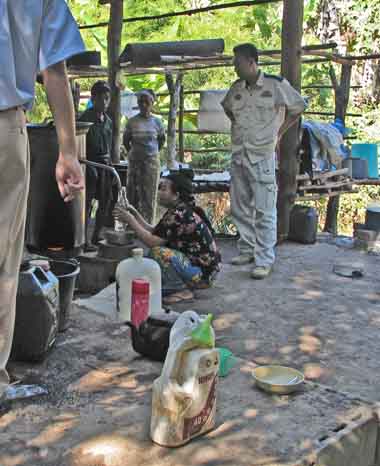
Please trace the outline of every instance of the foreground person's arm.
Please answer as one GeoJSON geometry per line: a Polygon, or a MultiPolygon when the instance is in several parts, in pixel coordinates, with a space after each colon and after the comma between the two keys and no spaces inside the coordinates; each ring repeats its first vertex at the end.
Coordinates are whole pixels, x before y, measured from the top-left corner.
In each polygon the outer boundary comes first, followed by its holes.
{"type": "Polygon", "coordinates": [[[77,156],[75,133],[75,116],[72,98],[64,62],[60,62],[46,69],[42,72],[44,84],[47,93],[49,104],[53,114],[58,138],[59,148],[59,156],[56,167],[56,177],[60,193],[66,202],[72,200],[78,192],[84,188],[84,180],[82,171],[77,156]]]}

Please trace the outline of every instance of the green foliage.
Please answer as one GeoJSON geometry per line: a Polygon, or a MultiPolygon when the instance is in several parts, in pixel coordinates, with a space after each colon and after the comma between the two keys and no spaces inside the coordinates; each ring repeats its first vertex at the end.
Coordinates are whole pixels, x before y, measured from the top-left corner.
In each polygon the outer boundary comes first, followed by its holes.
{"type": "Polygon", "coordinates": [[[364,223],[366,209],[369,204],[379,201],[379,192],[380,190],[378,186],[363,186],[359,188],[358,193],[354,194],[346,195],[341,196],[339,213],[338,222],[341,233],[352,234],[354,223],[364,223]]]}
{"type": "Polygon", "coordinates": [[[44,88],[37,83],[35,93],[36,91],[35,102],[32,110],[27,113],[27,117],[28,121],[41,123],[46,121],[52,118],[50,110],[47,104],[46,94],[44,88]]]}
{"type": "MultiPolygon", "coordinates": [[[[226,45],[226,53],[230,54],[236,43],[252,42],[262,49],[281,48],[281,26],[282,6],[280,2],[252,7],[241,7],[181,17],[123,24],[122,49],[127,43],[214,38],[223,37],[226,45]]],[[[380,49],[380,2],[376,0],[330,0],[337,5],[341,19],[341,29],[352,53],[372,53],[380,49]]],[[[220,3],[219,0],[124,0],[124,18],[151,15],[220,3]]],[[[342,230],[346,232],[352,228],[353,221],[361,221],[367,204],[378,196],[378,188],[360,188],[359,194],[342,196],[339,218],[342,230]]],[[[226,89],[236,78],[232,67],[189,72],[184,75],[185,89],[226,89]]],[[[347,118],[347,125],[354,127],[359,138],[368,141],[378,141],[380,130],[380,109],[369,102],[361,105],[360,110],[364,116],[360,119],[347,118]]],[[[100,6],[96,0],[68,0],[68,4],[79,24],[85,25],[109,21],[109,5],[100,6]]],[[[167,92],[165,79],[163,75],[125,76],[121,81],[126,90],[135,91],[143,87],[149,87],[158,92],[167,92]]],[[[309,111],[334,111],[334,95],[331,89],[305,89],[303,94],[309,97],[309,111]]],[[[313,32],[319,19],[317,13],[321,0],[305,0],[304,38],[302,43],[311,44],[320,42],[313,32]]],[[[101,51],[103,65],[107,65],[107,27],[81,30],[88,49],[101,51]]],[[[192,155],[192,165],[201,168],[227,168],[229,161],[229,154],[221,152],[192,155]]],[[[302,85],[330,83],[327,64],[305,65],[302,70],[302,85]]],[[[221,147],[230,145],[229,138],[224,135],[201,137],[186,134],[185,147],[221,147]]],[[[226,200],[225,205],[219,201],[209,205],[205,201],[218,229],[227,232],[233,230],[230,218],[225,216],[226,200]]],[[[36,105],[29,117],[30,121],[42,121],[50,116],[43,89],[37,85],[36,105]]],[[[186,96],[185,108],[190,109],[199,107],[199,99],[196,95],[186,96]]],[[[196,114],[185,114],[185,129],[196,129],[196,114]]],[[[81,90],[89,90],[94,80],[81,80],[81,90]]],[[[160,109],[166,112],[169,102],[168,98],[160,98],[160,109]]],[[[326,206],[325,200],[316,204],[323,217],[326,206]]],[[[269,73],[280,74],[279,66],[265,68],[269,73]]],[[[357,112],[352,99],[347,112],[357,112]]],[[[324,116],[320,118],[310,118],[325,120],[324,116]]],[[[336,72],[339,77],[339,66],[336,72]]]]}
{"type": "MultiPolygon", "coordinates": [[[[361,186],[356,190],[359,192],[352,194],[345,194],[340,196],[339,212],[338,217],[338,233],[341,234],[352,235],[354,223],[364,223],[366,209],[369,204],[379,202],[380,188],[379,186],[361,186]]],[[[320,230],[322,230],[325,222],[325,218],[328,199],[325,198],[318,201],[298,202],[301,204],[313,206],[317,209],[319,216],[319,224],[320,230]]]]}

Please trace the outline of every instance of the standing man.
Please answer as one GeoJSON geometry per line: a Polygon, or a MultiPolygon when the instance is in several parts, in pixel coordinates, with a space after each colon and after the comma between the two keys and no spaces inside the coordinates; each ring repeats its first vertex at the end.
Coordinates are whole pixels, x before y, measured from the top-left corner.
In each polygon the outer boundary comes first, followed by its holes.
{"type": "MultiPolygon", "coordinates": [[[[91,87],[91,95],[92,107],[84,112],[79,119],[80,121],[93,123],[86,136],[86,150],[87,160],[107,165],[111,164],[111,159],[110,154],[112,143],[112,121],[106,113],[109,107],[111,98],[111,91],[107,82],[103,81],[98,81],[91,87]]],[[[89,166],[87,166],[86,171],[86,251],[91,251],[96,250],[95,244],[99,242],[101,229],[105,225],[105,221],[108,211],[112,212],[112,179],[109,173],[104,170],[89,166]],[[92,203],[93,199],[98,199],[98,206],[96,214],[95,228],[92,237],[91,242],[88,236],[88,226],[91,214],[92,203]]]]}
{"type": "Polygon", "coordinates": [[[0,399],[4,394],[9,382],[6,366],[9,357],[13,335],[15,316],[15,307],[19,268],[22,257],[29,178],[29,152],[24,110],[32,106],[34,95],[34,86],[37,73],[41,72],[56,125],[60,151],[56,167],[56,177],[60,193],[66,202],[71,201],[77,192],[83,189],[83,176],[77,157],[75,134],[75,121],[73,103],[66,72],[64,60],[83,51],[84,46],[74,20],[64,0],[0,0],[1,25],[0,58],[1,65],[0,82],[0,399]]]}
{"type": "Polygon", "coordinates": [[[275,259],[274,249],[277,237],[277,212],[276,208],[277,190],[275,171],[275,149],[282,136],[297,120],[305,108],[304,99],[284,78],[263,73],[258,67],[258,50],[253,44],[240,44],[233,49],[235,71],[239,78],[231,87],[222,103],[225,112],[231,121],[232,154],[230,195],[232,216],[240,235],[239,246],[240,254],[231,261],[235,265],[242,265],[255,262],[251,277],[258,279],[266,278],[271,272],[275,259]]]}

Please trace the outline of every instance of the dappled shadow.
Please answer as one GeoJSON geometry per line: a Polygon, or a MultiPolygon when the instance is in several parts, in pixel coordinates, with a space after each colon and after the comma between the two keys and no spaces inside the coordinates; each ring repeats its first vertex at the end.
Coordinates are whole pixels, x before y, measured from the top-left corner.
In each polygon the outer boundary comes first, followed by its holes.
{"type": "Polygon", "coordinates": [[[214,431],[180,449],[164,449],[152,444],[149,438],[149,426],[152,381],[159,375],[162,365],[136,356],[131,347],[129,330],[88,311],[76,309],[71,327],[67,333],[60,336],[57,347],[42,365],[12,365],[14,375],[46,384],[49,390],[49,397],[14,404],[9,412],[0,418],[0,466],[108,466],[145,465],[164,466],[263,465],[281,464],[332,449],[329,454],[342,459],[340,464],[355,465],[360,463],[343,462],[349,452],[353,462],[363,452],[363,433],[368,426],[366,447],[368,452],[374,451],[370,415],[360,404],[339,393],[340,389],[374,399],[378,398],[376,370],[380,354],[378,335],[380,324],[380,297],[374,288],[373,279],[380,274],[380,264],[368,260],[365,278],[355,281],[332,274],[332,265],[342,254],[332,246],[299,247],[295,245],[286,245],[279,249],[279,259],[273,274],[266,280],[258,282],[249,278],[250,267],[234,268],[226,263],[213,289],[197,291],[197,299],[191,306],[182,304],[174,308],[179,310],[191,307],[203,312],[214,312],[218,346],[229,347],[241,360],[226,379],[221,379],[218,394],[218,423],[214,431]],[[284,397],[272,396],[259,391],[253,386],[252,369],[256,364],[277,363],[293,366],[303,371],[309,382],[301,393],[284,397]],[[336,441],[339,437],[349,438],[351,443],[344,447],[336,441]],[[319,383],[330,385],[334,390],[324,388],[319,383]]]}

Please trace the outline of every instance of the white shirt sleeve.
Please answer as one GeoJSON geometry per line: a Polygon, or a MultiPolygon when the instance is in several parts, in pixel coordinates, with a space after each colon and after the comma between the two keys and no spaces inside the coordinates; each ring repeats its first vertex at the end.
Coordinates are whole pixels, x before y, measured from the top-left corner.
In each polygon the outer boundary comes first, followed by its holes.
{"type": "Polygon", "coordinates": [[[283,79],[277,87],[276,105],[280,107],[285,107],[289,114],[300,114],[305,110],[306,106],[305,100],[303,98],[290,84],[286,79],[283,79]]]}
{"type": "Polygon", "coordinates": [[[39,61],[38,67],[40,71],[44,70],[49,67],[84,51],[85,47],[76,23],[65,1],[63,0],[44,0],[44,9],[41,28],[40,42],[39,61]]]}
{"type": "Polygon", "coordinates": [[[225,112],[230,113],[232,112],[232,101],[234,90],[234,83],[230,88],[227,93],[223,99],[220,103],[223,108],[225,112]]]}

